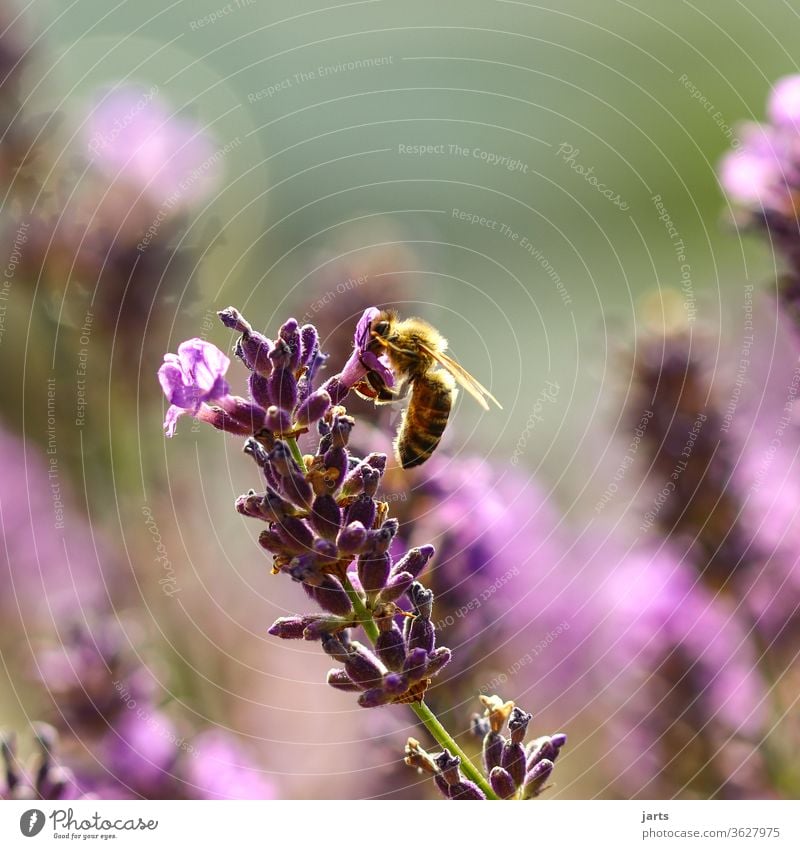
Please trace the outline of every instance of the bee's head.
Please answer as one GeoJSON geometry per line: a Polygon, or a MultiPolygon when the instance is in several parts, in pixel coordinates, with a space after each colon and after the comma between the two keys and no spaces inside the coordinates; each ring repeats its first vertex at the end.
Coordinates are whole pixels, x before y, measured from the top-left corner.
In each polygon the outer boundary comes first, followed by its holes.
{"type": "Polygon", "coordinates": [[[371,336],[386,339],[390,336],[394,322],[394,318],[393,314],[387,311],[382,311],[373,321],[371,327],[371,336]]]}

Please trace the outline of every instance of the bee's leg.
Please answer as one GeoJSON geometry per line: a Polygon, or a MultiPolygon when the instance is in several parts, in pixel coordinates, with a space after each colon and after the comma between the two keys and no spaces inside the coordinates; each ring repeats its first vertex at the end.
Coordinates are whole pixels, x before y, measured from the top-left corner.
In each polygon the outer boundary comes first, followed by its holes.
{"type": "Polygon", "coordinates": [[[409,348],[403,348],[391,341],[373,332],[373,339],[384,347],[389,348],[396,352],[410,356],[414,355],[414,350],[409,348]]]}
{"type": "Polygon", "coordinates": [[[393,402],[399,398],[399,393],[386,385],[379,375],[374,372],[370,372],[367,376],[367,380],[375,393],[374,399],[374,403],[379,404],[388,404],[393,402]]]}

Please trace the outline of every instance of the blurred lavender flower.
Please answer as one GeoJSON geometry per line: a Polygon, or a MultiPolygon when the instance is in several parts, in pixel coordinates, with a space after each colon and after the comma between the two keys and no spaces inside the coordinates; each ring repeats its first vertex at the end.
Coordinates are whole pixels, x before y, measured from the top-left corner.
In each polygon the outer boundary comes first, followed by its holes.
{"type": "Polygon", "coordinates": [[[21,762],[18,752],[16,735],[10,732],[0,732],[0,756],[2,763],[0,774],[0,800],[72,800],[88,798],[80,786],[81,781],[71,770],[59,765],[55,756],[58,745],[58,734],[52,727],[43,723],[33,723],[31,727],[37,750],[27,764],[21,762]]]}
{"type": "Polygon", "coordinates": [[[0,605],[9,621],[17,616],[25,628],[44,626],[51,620],[57,622],[83,608],[105,603],[107,591],[115,592],[116,586],[111,574],[106,580],[101,563],[110,558],[102,540],[98,539],[84,517],[72,509],[66,483],[60,477],[58,464],[46,463],[44,452],[34,443],[20,439],[4,429],[0,422],[0,529],[4,541],[0,551],[0,605]]]}
{"type": "Polygon", "coordinates": [[[179,286],[183,303],[192,300],[192,280],[199,268],[194,246],[186,237],[187,223],[219,181],[221,156],[201,128],[175,115],[158,100],[155,91],[126,88],[105,92],[86,117],[83,149],[73,157],[62,156],[45,172],[25,217],[8,223],[2,237],[20,253],[17,274],[41,280],[58,303],[57,316],[64,328],[80,328],[88,311],[92,313],[94,333],[109,343],[113,339],[121,368],[131,368],[163,346],[161,340],[143,347],[143,335],[158,336],[163,331],[161,306],[173,299],[179,286]]]}
{"type": "MultiPolygon", "coordinates": [[[[548,781],[553,771],[554,763],[567,739],[563,733],[538,738],[523,746],[532,716],[509,701],[505,702],[496,696],[480,696],[485,709],[484,716],[476,715],[473,719],[472,731],[482,739],[484,772],[493,790],[501,800],[527,800],[539,797],[549,786],[548,781]],[[509,737],[502,735],[507,724],[509,737]]],[[[481,789],[462,775],[460,758],[445,750],[433,756],[424,750],[416,739],[408,738],[405,763],[423,774],[430,774],[444,798],[456,800],[481,800],[486,798],[481,789]]]]}
{"type": "Polygon", "coordinates": [[[640,530],[645,534],[652,528],[686,549],[704,581],[714,588],[724,587],[735,571],[746,571],[752,564],[754,552],[738,521],[740,509],[732,483],[736,459],[736,443],[724,427],[715,395],[719,390],[714,386],[704,357],[705,341],[700,334],[671,330],[666,333],[647,332],[638,338],[633,364],[633,387],[627,409],[630,431],[635,430],[642,421],[647,422],[640,439],[642,462],[647,464],[648,500],[643,506],[640,530]]]}
{"type": "Polygon", "coordinates": [[[85,129],[88,152],[94,164],[113,183],[118,180],[131,184],[135,190],[148,196],[155,207],[173,213],[183,207],[196,204],[211,193],[218,181],[218,174],[210,166],[215,150],[211,141],[198,126],[175,115],[157,96],[157,86],[147,90],[134,87],[123,87],[102,93],[87,119],[85,129]]]}
{"type": "Polygon", "coordinates": [[[796,199],[800,184],[800,113],[798,109],[798,92],[800,88],[800,75],[791,75],[776,81],[767,106],[768,124],[750,123],[739,128],[737,148],[724,156],[719,167],[720,182],[729,199],[742,211],[744,223],[767,234],[771,243],[784,258],[789,274],[779,281],[779,293],[785,307],[796,323],[800,322],[800,226],[797,215],[796,199]]]}
{"type": "Polygon", "coordinates": [[[92,628],[77,625],[68,630],[59,643],[44,646],[37,654],[37,674],[53,700],[53,722],[61,729],[62,737],[75,753],[74,760],[81,763],[82,786],[99,798],[205,799],[224,798],[273,798],[276,791],[229,734],[218,729],[185,734],[158,699],[160,692],[151,670],[135,657],[129,646],[142,640],[138,629],[129,623],[126,631],[114,617],[101,618],[92,628]]]}
{"type": "Polygon", "coordinates": [[[620,558],[605,585],[601,603],[610,613],[602,624],[607,653],[613,653],[617,675],[607,682],[604,697],[609,703],[609,754],[615,781],[623,792],[643,798],[669,798],[677,795],[698,798],[753,798],[770,794],[763,749],[767,728],[769,694],[758,668],[758,659],[749,639],[748,629],[738,618],[737,608],[699,583],[691,565],[665,548],[641,550],[620,558]]]}

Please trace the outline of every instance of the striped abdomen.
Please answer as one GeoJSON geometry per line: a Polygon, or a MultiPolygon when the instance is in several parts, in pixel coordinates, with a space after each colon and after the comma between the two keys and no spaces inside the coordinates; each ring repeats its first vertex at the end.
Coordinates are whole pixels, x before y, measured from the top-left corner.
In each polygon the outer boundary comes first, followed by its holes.
{"type": "Polygon", "coordinates": [[[455,395],[455,385],[451,376],[445,371],[431,371],[419,375],[412,381],[409,404],[404,414],[395,445],[398,458],[403,468],[409,468],[419,465],[429,458],[438,445],[446,426],[455,395]]]}

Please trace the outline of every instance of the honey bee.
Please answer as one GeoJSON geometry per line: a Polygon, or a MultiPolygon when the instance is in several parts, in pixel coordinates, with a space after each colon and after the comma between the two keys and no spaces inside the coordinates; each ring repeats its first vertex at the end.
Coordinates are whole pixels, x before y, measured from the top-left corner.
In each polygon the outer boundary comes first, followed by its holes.
{"type": "Polygon", "coordinates": [[[395,311],[382,311],[371,323],[368,350],[376,354],[385,353],[398,379],[398,388],[389,388],[377,372],[370,371],[365,381],[358,388],[359,394],[378,403],[390,403],[399,397],[405,386],[409,386],[409,403],[403,414],[394,444],[396,455],[403,468],[408,469],[424,463],[432,454],[441,440],[457,393],[456,383],[463,387],[485,410],[489,409],[487,398],[502,409],[492,394],[445,352],[449,343],[435,328],[420,318],[399,319],[395,311]]]}

